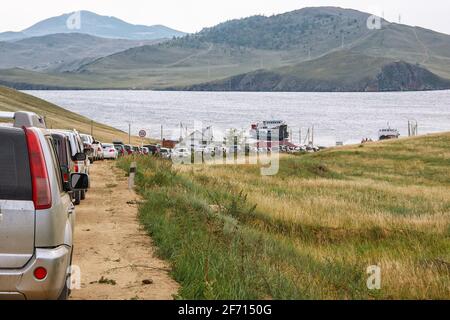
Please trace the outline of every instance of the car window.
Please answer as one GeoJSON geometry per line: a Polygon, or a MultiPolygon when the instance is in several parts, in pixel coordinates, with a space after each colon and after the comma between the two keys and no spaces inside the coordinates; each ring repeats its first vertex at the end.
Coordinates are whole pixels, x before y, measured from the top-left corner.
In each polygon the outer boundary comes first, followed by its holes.
{"type": "Polygon", "coordinates": [[[46,137],[46,140],[50,150],[52,165],[54,172],[58,185],[60,192],[63,192],[63,186],[62,173],[61,168],[59,164],[60,162],[53,141],[54,140],[50,137],[46,137]]]}
{"type": "Polygon", "coordinates": [[[24,131],[10,132],[0,129],[0,199],[5,200],[27,201],[32,199],[32,189],[31,176],[29,164],[28,150],[24,131]]]}
{"type": "Polygon", "coordinates": [[[76,136],[76,140],[78,145],[78,150],[80,153],[84,152],[84,147],[83,142],[82,142],[80,137],[78,136],[76,136]]]}
{"type": "Polygon", "coordinates": [[[53,139],[57,153],[60,163],[60,165],[68,165],[67,150],[67,146],[65,138],[61,136],[53,136],[53,139]]]}

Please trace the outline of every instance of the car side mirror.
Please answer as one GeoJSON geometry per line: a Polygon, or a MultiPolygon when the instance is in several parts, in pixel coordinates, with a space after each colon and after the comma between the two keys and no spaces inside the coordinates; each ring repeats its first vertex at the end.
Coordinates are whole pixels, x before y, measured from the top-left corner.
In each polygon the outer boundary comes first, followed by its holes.
{"type": "Polygon", "coordinates": [[[87,158],[85,153],[77,153],[76,155],[75,153],[74,160],[77,161],[85,161],[86,159],[87,158]]]}
{"type": "Polygon", "coordinates": [[[71,180],[70,178],[71,187],[72,191],[76,191],[85,190],[89,188],[89,178],[87,174],[78,173],[75,173],[71,174],[71,180]]]}

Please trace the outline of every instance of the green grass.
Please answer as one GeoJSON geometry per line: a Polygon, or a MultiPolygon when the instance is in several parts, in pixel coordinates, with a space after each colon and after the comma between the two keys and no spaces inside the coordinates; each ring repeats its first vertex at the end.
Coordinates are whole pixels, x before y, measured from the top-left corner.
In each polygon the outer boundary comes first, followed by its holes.
{"type": "MultiPolygon", "coordinates": [[[[172,167],[171,163],[150,158],[138,159],[137,185],[146,202],[140,209],[141,221],[160,249],[159,254],[173,263],[173,277],[182,284],[178,298],[185,299],[450,299],[450,158],[450,133],[397,141],[333,149],[315,154],[282,157],[279,175],[272,177],[260,177],[258,168],[250,165],[228,166],[190,166],[172,167]],[[382,288],[377,292],[366,288],[366,268],[371,265],[379,265],[382,270],[382,288]]],[[[123,159],[119,164],[125,170],[131,159],[123,159]]]]}

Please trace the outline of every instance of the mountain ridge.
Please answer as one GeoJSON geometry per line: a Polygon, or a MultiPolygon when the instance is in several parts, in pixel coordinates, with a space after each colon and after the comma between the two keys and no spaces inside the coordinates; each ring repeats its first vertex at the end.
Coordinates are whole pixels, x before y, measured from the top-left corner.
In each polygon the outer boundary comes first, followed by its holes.
{"type": "Polygon", "coordinates": [[[59,71],[61,72],[70,71],[89,61],[93,61],[98,58],[147,44],[154,44],[158,40],[140,40],[110,39],[102,38],[80,33],[62,33],[43,36],[37,36],[11,42],[0,42],[0,69],[7,69],[16,67],[21,68],[38,71],[59,71]]]}
{"type": "MultiPolygon", "coordinates": [[[[250,79],[262,87],[250,89],[257,91],[266,90],[299,89],[343,91],[389,90],[388,85],[393,90],[423,90],[440,89],[447,86],[446,79],[450,79],[450,36],[427,29],[392,23],[380,18],[379,28],[367,28],[368,20],[371,15],[357,10],[332,7],[311,7],[272,16],[256,16],[228,21],[211,28],[206,28],[195,34],[190,34],[160,43],[134,47],[102,57],[76,62],[62,74],[57,75],[65,87],[77,87],[81,83],[83,88],[153,89],[157,90],[180,88],[206,88],[231,79],[250,79]],[[276,81],[280,82],[275,86],[270,86],[276,81]],[[383,80],[377,83],[378,75],[383,80]],[[262,79],[269,79],[269,85],[262,79]]],[[[0,71],[0,78],[11,83],[27,83],[43,86],[52,86],[56,75],[7,71],[0,71]]]]}
{"type": "Polygon", "coordinates": [[[78,12],[67,13],[57,16],[48,18],[38,22],[31,26],[19,32],[14,32],[8,31],[0,34],[0,41],[9,41],[20,40],[25,38],[62,33],[81,33],[99,37],[115,39],[142,40],[152,40],[177,37],[187,34],[159,24],[150,26],[131,24],[115,17],[100,15],[89,11],[83,10],[78,12]],[[72,24],[71,18],[74,19],[72,24]]]}

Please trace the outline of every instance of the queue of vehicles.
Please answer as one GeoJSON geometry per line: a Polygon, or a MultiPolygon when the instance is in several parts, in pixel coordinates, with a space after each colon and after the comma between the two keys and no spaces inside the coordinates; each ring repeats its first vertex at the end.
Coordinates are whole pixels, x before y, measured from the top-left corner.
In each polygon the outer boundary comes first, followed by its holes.
{"type": "Polygon", "coordinates": [[[134,155],[155,156],[167,159],[170,159],[172,156],[173,150],[168,148],[163,148],[158,145],[153,145],[153,144],[141,146],[134,146],[129,144],[125,144],[120,141],[114,141],[113,144],[117,151],[118,157],[125,156],[134,155]]]}
{"type": "Polygon", "coordinates": [[[89,172],[92,164],[100,160],[115,159],[128,154],[159,154],[160,150],[151,146],[138,147],[112,143],[101,143],[89,135],[80,133],[75,130],[47,129],[44,118],[30,112],[0,112],[0,197],[0,300],[64,300],[69,297],[72,271],[73,240],[75,227],[76,207],[86,198],[90,185],[89,172]]]}

